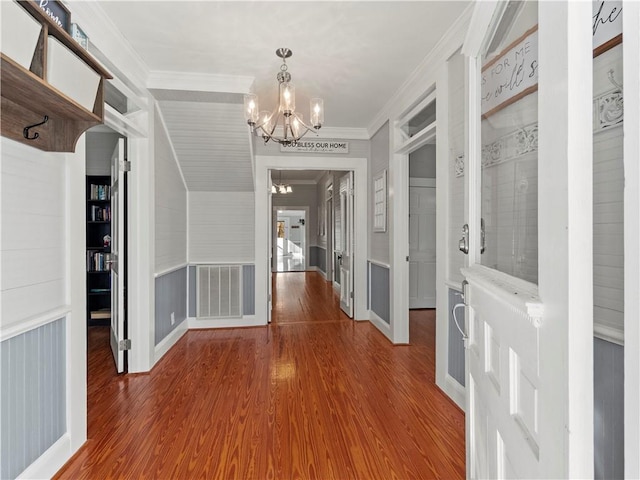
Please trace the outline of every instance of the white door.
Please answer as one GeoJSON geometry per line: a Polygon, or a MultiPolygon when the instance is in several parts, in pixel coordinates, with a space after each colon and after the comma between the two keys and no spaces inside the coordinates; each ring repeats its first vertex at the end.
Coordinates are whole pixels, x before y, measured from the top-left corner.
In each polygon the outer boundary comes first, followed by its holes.
{"type": "Polygon", "coordinates": [[[413,309],[422,308],[435,308],[436,299],[436,187],[416,186],[410,186],[409,193],[409,308],[413,309]]]}
{"type": "Polygon", "coordinates": [[[341,243],[342,249],[339,259],[340,277],[340,302],[341,308],[349,317],[353,317],[353,252],[353,241],[354,237],[353,232],[353,172],[350,172],[342,178],[340,184],[341,243]]]}
{"type": "Polygon", "coordinates": [[[591,106],[590,63],[590,4],[578,2],[477,2],[463,51],[467,56],[468,119],[467,146],[465,154],[466,212],[469,233],[461,241],[461,249],[468,249],[463,288],[467,307],[466,394],[467,478],[588,478],[593,476],[593,400],[591,260],[591,179],[589,171],[591,125],[588,120],[591,106]],[[585,75],[579,83],[567,79],[577,71],[585,75]],[[574,43],[576,38],[584,39],[584,50],[579,54],[581,43],[574,43]]]}
{"type": "Polygon", "coordinates": [[[124,372],[125,338],[124,271],[126,261],[124,243],[124,214],[125,204],[124,191],[125,139],[120,138],[112,155],[111,168],[111,288],[111,338],[110,343],[118,374],[124,372]]]}

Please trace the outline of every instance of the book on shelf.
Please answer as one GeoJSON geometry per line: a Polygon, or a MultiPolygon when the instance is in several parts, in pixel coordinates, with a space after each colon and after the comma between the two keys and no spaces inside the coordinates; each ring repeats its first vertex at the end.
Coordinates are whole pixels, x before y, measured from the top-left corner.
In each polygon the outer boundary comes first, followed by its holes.
{"type": "Polygon", "coordinates": [[[102,185],[90,184],[90,200],[110,200],[111,189],[110,185],[102,185]]]}
{"type": "Polygon", "coordinates": [[[91,221],[111,221],[111,210],[109,205],[105,206],[92,205],[90,211],[90,215],[91,221]]]}
{"type": "Polygon", "coordinates": [[[106,308],[104,309],[96,310],[90,312],[90,319],[94,320],[103,319],[109,319],[111,316],[111,312],[110,308],[106,308]]]}
{"type": "Polygon", "coordinates": [[[94,250],[87,250],[87,271],[92,272],[105,272],[111,270],[111,254],[100,251],[94,250]]]}

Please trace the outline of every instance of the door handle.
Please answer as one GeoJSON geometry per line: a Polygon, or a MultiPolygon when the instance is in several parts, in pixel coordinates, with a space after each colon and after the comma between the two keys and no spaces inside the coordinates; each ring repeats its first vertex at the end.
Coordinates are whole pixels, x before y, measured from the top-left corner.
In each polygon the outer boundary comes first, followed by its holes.
{"type": "Polygon", "coordinates": [[[462,229],[463,233],[463,237],[459,240],[459,250],[463,252],[464,254],[468,254],[469,250],[469,229],[468,224],[464,224],[462,229]]]}
{"type": "Polygon", "coordinates": [[[485,239],[485,223],[483,218],[481,218],[481,239],[480,252],[482,255],[485,251],[486,246],[485,239]]]}

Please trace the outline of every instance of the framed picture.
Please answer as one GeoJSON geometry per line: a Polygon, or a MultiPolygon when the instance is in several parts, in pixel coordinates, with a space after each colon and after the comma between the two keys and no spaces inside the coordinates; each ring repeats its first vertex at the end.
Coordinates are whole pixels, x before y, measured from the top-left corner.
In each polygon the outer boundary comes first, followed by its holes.
{"type": "Polygon", "coordinates": [[[83,49],[88,50],[88,44],[89,40],[87,36],[81,28],[76,24],[74,22],[71,26],[71,36],[83,49]]]}
{"type": "Polygon", "coordinates": [[[374,177],[373,182],[373,231],[376,232],[386,232],[387,224],[386,226],[387,208],[387,171],[386,169],[374,177]]]}
{"type": "Polygon", "coordinates": [[[70,32],[71,24],[71,16],[70,11],[66,8],[62,2],[55,0],[36,0],[35,3],[60,27],[67,32],[72,33],[70,32]]]}

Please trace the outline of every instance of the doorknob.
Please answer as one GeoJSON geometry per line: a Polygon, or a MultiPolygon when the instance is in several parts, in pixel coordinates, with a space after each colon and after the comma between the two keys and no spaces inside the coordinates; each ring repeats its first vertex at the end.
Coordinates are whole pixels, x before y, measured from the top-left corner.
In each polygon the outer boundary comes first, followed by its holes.
{"type": "Polygon", "coordinates": [[[465,224],[462,229],[463,233],[463,237],[459,240],[459,250],[463,252],[464,254],[468,254],[469,250],[469,229],[468,224],[465,224]]]}

